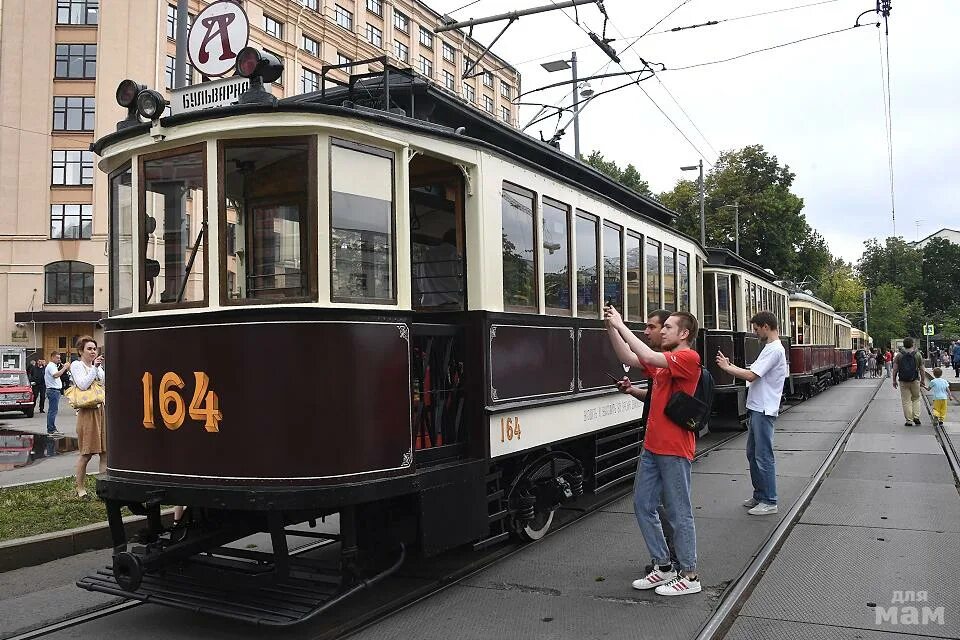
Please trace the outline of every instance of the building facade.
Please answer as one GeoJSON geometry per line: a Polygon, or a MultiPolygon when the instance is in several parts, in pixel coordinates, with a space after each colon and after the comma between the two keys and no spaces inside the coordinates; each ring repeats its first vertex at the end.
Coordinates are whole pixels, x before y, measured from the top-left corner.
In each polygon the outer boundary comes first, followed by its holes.
{"type": "MultiPolygon", "coordinates": [[[[93,140],[112,131],[126,115],[113,96],[120,81],[128,77],[168,94],[173,85],[177,13],[176,0],[0,0],[0,333],[0,367],[21,369],[32,356],[57,351],[69,357],[77,337],[88,334],[103,338],[98,322],[108,307],[107,242],[107,179],[95,167],[96,157],[87,149],[93,140]]],[[[410,67],[487,114],[515,126],[518,108],[510,101],[519,93],[520,74],[503,60],[488,54],[467,78],[463,73],[484,47],[458,31],[433,34],[441,15],[416,0],[240,0],[250,21],[250,44],[275,53],[284,60],[284,75],[271,88],[279,98],[321,89],[321,66],[386,56],[393,66],[410,67]]],[[[210,2],[190,0],[191,18],[210,2]]],[[[202,81],[195,69],[188,67],[188,84],[202,81]]],[[[346,80],[346,71],[331,71],[332,79],[346,80]]],[[[369,70],[364,65],[353,68],[355,73],[369,70]]]]}
{"type": "Polygon", "coordinates": [[[922,250],[926,245],[928,243],[935,238],[941,238],[949,242],[960,245],[960,230],[946,228],[940,230],[918,241],[911,244],[916,248],[922,250]]]}

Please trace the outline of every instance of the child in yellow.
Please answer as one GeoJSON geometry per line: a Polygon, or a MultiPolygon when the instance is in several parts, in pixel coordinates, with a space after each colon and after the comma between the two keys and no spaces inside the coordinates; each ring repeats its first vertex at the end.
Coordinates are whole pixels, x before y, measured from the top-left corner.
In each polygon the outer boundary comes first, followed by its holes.
{"type": "Polygon", "coordinates": [[[928,389],[932,392],[933,400],[933,415],[934,425],[941,424],[945,421],[947,412],[947,398],[957,402],[957,400],[950,390],[948,382],[942,378],[942,370],[939,366],[933,369],[934,378],[930,381],[928,389]]]}

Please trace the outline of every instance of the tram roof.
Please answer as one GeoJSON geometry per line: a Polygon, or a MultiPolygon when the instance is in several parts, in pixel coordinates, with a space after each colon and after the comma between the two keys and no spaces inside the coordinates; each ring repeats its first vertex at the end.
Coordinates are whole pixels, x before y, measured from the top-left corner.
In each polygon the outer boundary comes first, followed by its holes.
{"type": "Polygon", "coordinates": [[[759,278],[783,288],[780,284],[776,274],[744,258],[725,248],[720,248],[713,247],[705,249],[708,257],[706,266],[712,266],[716,267],[721,266],[740,269],[746,271],[759,278]]]}
{"type": "MultiPolygon", "coordinates": [[[[389,76],[391,111],[365,106],[362,102],[373,103],[382,102],[383,73],[371,74],[355,83],[353,88],[345,86],[283,98],[276,105],[240,104],[189,112],[162,118],[160,124],[166,127],[242,114],[278,112],[312,112],[381,122],[396,127],[472,143],[491,148],[542,170],[561,180],[574,183],[664,225],[669,225],[678,215],[653,198],[642,195],[622,185],[583,162],[496,119],[467,104],[461,99],[407,70],[391,69],[389,76]]],[[[89,147],[99,155],[112,144],[147,133],[151,127],[149,122],[102,136],[89,147]]]]}

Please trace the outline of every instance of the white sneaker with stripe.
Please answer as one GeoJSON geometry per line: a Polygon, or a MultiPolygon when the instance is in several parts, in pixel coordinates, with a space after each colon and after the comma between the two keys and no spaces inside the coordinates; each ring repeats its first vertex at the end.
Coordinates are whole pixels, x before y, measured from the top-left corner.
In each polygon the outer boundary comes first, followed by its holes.
{"type": "Polygon", "coordinates": [[[699,593],[702,589],[699,577],[692,579],[682,575],[677,575],[674,579],[665,584],[656,587],[655,592],[659,595],[670,596],[685,595],[699,593]]]}
{"type": "Polygon", "coordinates": [[[669,571],[662,571],[655,565],[653,570],[644,577],[640,579],[633,581],[632,585],[634,589],[643,590],[651,589],[668,583],[677,577],[677,572],[671,568],[669,571]]]}

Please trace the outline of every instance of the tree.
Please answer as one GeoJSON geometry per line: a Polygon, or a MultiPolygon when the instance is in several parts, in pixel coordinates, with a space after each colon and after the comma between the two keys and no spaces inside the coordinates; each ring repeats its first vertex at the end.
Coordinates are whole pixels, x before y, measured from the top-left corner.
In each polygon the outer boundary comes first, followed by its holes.
{"type": "Polygon", "coordinates": [[[817,292],[817,296],[832,306],[839,312],[850,312],[857,313],[862,311],[863,287],[852,265],[841,258],[835,258],[830,262],[821,279],[817,292]]]}
{"type": "Polygon", "coordinates": [[[871,297],[871,304],[869,309],[868,326],[870,335],[874,338],[874,344],[878,346],[890,344],[890,340],[904,337],[907,333],[907,310],[902,288],[889,283],[879,284],[871,297]]]}
{"type": "Polygon", "coordinates": [[[960,245],[954,244],[942,238],[933,238],[922,248],[922,278],[920,286],[925,310],[929,315],[942,314],[956,304],[956,292],[960,284],[960,245]]]}
{"type": "Polygon", "coordinates": [[[643,179],[639,171],[633,164],[628,164],[623,170],[612,160],[606,160],[601,152],[595,150],[584,159],[585,163],[623,185],[645,196],[653,196],[647,181],[643,179]]]}
{"type": "Polygon", "coordinates": [[[864,251],[857,267],[861,280],[867,289],[873,291],[882,283],[891,283],[901,288],[906,299],[913,300],[922,297],[922,253],[899,237],[888,237],[882,246],[874,237],[866,241],[864,251]]]}

